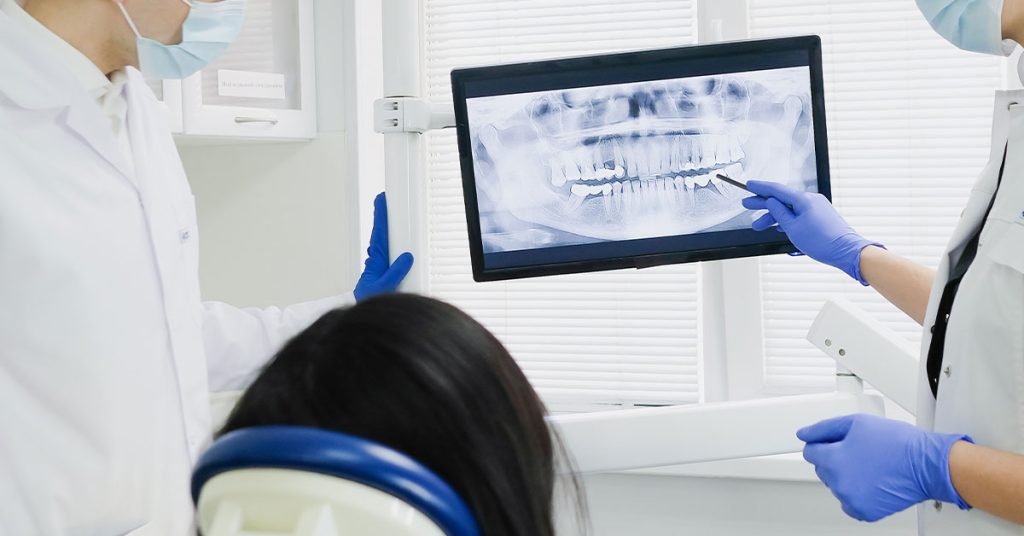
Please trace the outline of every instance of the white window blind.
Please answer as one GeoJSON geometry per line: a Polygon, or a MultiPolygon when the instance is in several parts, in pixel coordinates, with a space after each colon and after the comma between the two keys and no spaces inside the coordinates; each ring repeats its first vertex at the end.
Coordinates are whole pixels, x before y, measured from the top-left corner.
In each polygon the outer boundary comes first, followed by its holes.
{"type": "MultiPolygon", "coordinates": [[[[937,264],[972,186],[988,155],[993,93],[1003,82],[1003,60],[958,51],[934,33],[918,11],[914,0],[750,0],[749,23],[754,38],[817,33],[823,38],[833,192],[838,209],[860,233],[885,244],[891,250],[933,267],[937,264]]],[[[806,330],[826,298],[844,295],[917,344],[921,328],[869,289],[864,289],[838,271],[802,258],[781,257],[761,260],[762,273],[766,390],[792,392],[832,386],[835,364],[805,341],[806,330]]]]}
{"type": "MultiPolygon", "coordinates": [[[[430,293],[462,307],[494,332],[508,347],[553,410],[583,410],[615,405],[691,403],[700,399],[699,276],[694,265],[482,284],[472,282],[455,135],[450,132],[431,133],[428,141],[430,273],[430,293]]],[[[425,0],[425,59],[429,97],[437,102],[451,102],[450,75],[451,68],[690,44],[696,41],[696,1],[680,0],[622,2],[611,0],[425,0]]]]}

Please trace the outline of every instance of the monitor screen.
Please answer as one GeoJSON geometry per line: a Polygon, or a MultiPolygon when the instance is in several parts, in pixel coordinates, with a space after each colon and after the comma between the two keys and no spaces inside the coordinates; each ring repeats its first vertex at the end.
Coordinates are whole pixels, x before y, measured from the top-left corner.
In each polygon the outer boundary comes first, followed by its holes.
{"type": "Polygon", "coordinates": [[[793,247],[782,233],[759,233],[749,229],[757,214],[742,207],[741,200],[751,194],[717,177],[721,174],[741,182],[753,179],[770,180],[808,191],[830,194],[824,121],[819,39],[808,37],[651,51],[454,71],[452,75],[474,276],[480,281],[791,252],[793,247]]]}

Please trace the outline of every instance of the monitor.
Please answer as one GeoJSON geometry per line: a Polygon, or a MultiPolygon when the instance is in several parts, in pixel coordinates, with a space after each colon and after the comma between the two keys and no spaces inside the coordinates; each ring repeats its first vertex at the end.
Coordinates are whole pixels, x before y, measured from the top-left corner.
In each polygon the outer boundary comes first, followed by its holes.
{"type": "Polygon", "coordinates": [[[751,231],[750,224],[759,215],[742,207],[741,200],[752,194],[717,177],[720,173],[741,182],[753,179],[774,181],[831,198],[820,38],[809,36],[624,53],[455,70],[451,73],[460,160],[474,280],[488,281],[796,252],[784,233],[751,231]]]}

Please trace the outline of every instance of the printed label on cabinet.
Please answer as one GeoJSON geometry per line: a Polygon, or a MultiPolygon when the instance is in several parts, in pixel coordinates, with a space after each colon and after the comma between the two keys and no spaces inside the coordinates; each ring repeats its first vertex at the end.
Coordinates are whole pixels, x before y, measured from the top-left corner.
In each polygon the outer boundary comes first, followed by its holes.
{"type": "Polygon", "coordinates": [[[218,71],[218,92],[219,96],[280,100],[284,100],[286,96],[285,89],[285,76],[282,74],[227,70],[222,69],[218,71]]]}

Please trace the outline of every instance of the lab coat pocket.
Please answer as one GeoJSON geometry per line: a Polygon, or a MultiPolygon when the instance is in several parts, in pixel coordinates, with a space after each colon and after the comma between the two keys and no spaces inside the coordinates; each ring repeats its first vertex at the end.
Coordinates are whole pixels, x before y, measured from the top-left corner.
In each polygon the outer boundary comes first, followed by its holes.
{"type": "Polygon", "coordinates": [[[1009,224],[1003,233],[991,244],[988,254],[991,260],[996,263],[1013,269],[1018,272],[1024,273],[1024,224],[1014,222],[1009,224]]]}

